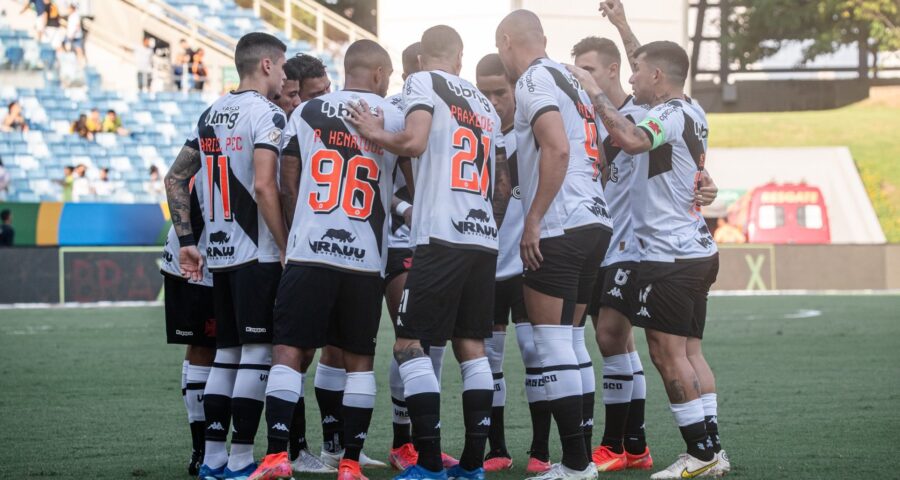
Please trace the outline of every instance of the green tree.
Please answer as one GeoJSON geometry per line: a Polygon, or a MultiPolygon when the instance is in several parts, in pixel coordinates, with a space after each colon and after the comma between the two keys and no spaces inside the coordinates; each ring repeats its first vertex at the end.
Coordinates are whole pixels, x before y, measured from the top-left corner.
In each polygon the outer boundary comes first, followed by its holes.
{"type": "Polygon", "coordinates": [[[894,51],[900,49],[900,0],[731,0],[730,4],[734,7],[726,31],[730,40],[732,58],[744,66],[776,53],[784,41],[803,40],[813,40],[803,51],[803,64],[821,55],[831,53],[844,45],[856,43],[864,47],[861,51],[894,51]]]}

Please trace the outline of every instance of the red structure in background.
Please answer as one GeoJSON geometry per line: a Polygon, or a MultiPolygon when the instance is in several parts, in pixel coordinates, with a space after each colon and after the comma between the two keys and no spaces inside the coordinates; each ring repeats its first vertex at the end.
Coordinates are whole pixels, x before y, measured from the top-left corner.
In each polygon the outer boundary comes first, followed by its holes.
{"type": "Polygon", "coordinates": [[[753,189],[728,208],[728,223],[741,227],[750,243],[795,244],[827,244],[831,243],[828,213],[821,190],[817,187],[802,183],[777,185],[773,182],[753,189]]]}

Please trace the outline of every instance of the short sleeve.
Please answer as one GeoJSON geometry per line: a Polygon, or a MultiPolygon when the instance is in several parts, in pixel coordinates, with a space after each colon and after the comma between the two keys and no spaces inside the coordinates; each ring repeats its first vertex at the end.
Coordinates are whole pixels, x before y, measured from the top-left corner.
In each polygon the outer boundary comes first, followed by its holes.
{"type": "Polygon", "coordinates": [[[433,114],[434,106],[433,93],[434,93],[431,74],[427,72],[418,72],[408,77],[404,85],[402,96],[403,113],[405,117],[417,110],[425,110],[433,114]]]}
{"type": "Polygon", "coordinates": [[[646,133],[651,142],[651,150],[655,149],[664,144],[671,142],[680,136],[684,127],[684,117],[680,114],[680,107],[668,104],[662,104],[652,108],[643,121],[636,126],[646,133]]]}
{"type": "Polygon", "coordinates": [[[537,66],[529,69],[517,82],[515,95],[517,108],[520,108],[532,127],[541,114],[551,111],[560,111],[557,96],[558,89],[549,74],[543,66],[537,66]]]}
{"type": "Polygon", "coordinates": [[[266,107],[260,107],[257,114],[253,121],[253,140],[254,148],[261,148],[270,150],[280,155],[282,149],[284,136],[284,130],[287,125],[285,113],[280,109],[274,109],[266,107]]]}
{"type": "Polygon", "coordinates": [[[188,135],[184,144],[185,147],[191,148],[200,151],[198,138],[199,136],[198,128],[195,124],[190,134],[188,135]]]}

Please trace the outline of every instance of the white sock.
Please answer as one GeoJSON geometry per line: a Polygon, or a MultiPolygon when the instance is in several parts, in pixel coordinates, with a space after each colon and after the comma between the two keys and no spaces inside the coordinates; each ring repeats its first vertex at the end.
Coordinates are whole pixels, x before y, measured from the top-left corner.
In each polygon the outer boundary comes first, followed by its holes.
{"type": "Polygon", "coordinates": [[[396,424],[409,424],[410,422],[408,411],[405,401],[403,380],[400,376],[399,368],[396,359],[392,358],[391,361],[389,375],[389,383],[393,408],[393,415],[392,422],[396,424]]]}
{"type": "Polygon", "coordinates": [[[429,346],[429,355],[438,384],[442,383],[441,382],[442,374],[442,368],[444,353],[447,347],[443,346],[429,346]]]}
{"type": "Polygon", "coordinates": [[[190,423],[205,421],[205,415],[203,407],[203,396],[207,381],[212,367],[207,366],[189,365],[186,377],[186,390],[185,401],[188,412],[188,419],[190,423]]]}
{"type": "Polygon", "coordinates": [[[578,363],[573,347],[573,334],[571,326],[539,325],[533,325],[534,343],[541,362],[543,373],[544,386],[548,402],[563,398],[582,395],[581,375],[577,367],[578,363]]]}
{"type": "Polygon", "coordinates": [[[632,367],[628,354],[621,354],[607,357],[603,357],[603,365],[602,369],[603,379],[602,385],[603,399],[603,403],[606,405],[630,403],[634,387],[632,367]]]}
{"type": "Polygon", "coordinates": [[[547,400],[542,378],[542,371],[541,362],[534,345],[533,326],[529,323],[517,323],[515,327],[516,331],[517,340],[525,368],[525,392],[528,403],[533,403],[547,400]]]}
{"type": "Polygon", "coordinates": [[[493,396],[492,407],[501,407],[505,406],[506,400],[506,384],[503,372],[503,363],[505,346],[506,332],[500,331],[494,331],[491,338],[485,340],[485,349],[493,379],[493,396]]]}
{"type": "MultiPolygon", "coordinates": [[[[211,397],[217,396],[221,400],[230,404],[241,355],[241,347],[229,347],[216,349],[214,365],[207,380],[207,385],[204,391],[204,402],[211,397]]],[[[204,463],[212,468],[218,468],[224,466],[228,460],[228,453],[225,441],[211,441],[208,433],[205,442],[204,463]]],[[[207,425],[207,432],[216,427],[215,423],[219,423],[214,418],[210,418],[211,423],[207,425]]],[[[218,424],[220,431],[224,431],[224,424],[218,424]]],[[[221,419],[222,423],[230,422],[230,418],[221,419]]]]}
{"type": "Polygon", "coordinates": [[[633,377],[633,383],[632,400],[642,400],[646,399],[646,381],[640,357],[637,351],[633,351],[628,353],[633,377]]]}

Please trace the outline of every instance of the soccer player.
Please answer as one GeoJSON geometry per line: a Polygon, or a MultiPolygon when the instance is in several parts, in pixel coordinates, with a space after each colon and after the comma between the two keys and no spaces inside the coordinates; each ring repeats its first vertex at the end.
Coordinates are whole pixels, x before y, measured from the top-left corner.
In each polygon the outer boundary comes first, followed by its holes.
{"type": "Polygon", "coordinates": [[[286,62],[296,66],[299,70],[299,82],[301,103],[309,100],[331,92],[331,82],[327,74],[327,69],[320,59],[310,55],[299,53],[286,62]]]}
{"type": "Polygon", "coordinates": [[[540,361],[534,349],[532,327],[527,318],[522,290],[523,265],[519,253],[519,243],[522,233],[524,218],[519,185],[515,133],[513,127],[515,111],[514,83],[510,80],[498,54],[488,54],[480,60],[476,68],[476,85],[494,107],[500,117],[511,182],[511,196],[504,221],[499,232],[499,246],[494,303],[494,324],[492,337],[486,340],[486,350],[494,379],[494,393],[488,452],[484,464],[486,472],[505,470],[512,468],[512,460],[505,443],[504,414],[506,387],[503,371],[504,348],[507,328],[511,316],[516,328],[517,339],[526,369],[525,389],[532,421],[532,438],[529,462],[525,470],[534,474],[549,470],[549,433],[551,417],[541,378],[540,361]]]}
{"type": "MultiPolygon", "coordinates": [[[[161,261],[161,272],[164,276],[165,304],[167,343],[187,345],[182,369],[181,388],[192,438],[192,452],[188,467],[188,474],[196,476],[203,460],[205,420],[203,405],[203,394],[215,354],[215,318],[213,309],[212,276],[204,264],[201,281],[189,280],[182,277],[178,257],[178,236],[173,225],[169,230],[161,261]]],[[[191,182],[191,227],[199,249],[202,253],[207,245],[204,233],[204,222],[199,197],[202,187],[193,185],[196,177],[191,182]]]]}
{"type": "Polygon", "coordinates": [[[205,456],[199,475],[201,479],[246,478],[256,467],[253,456],[253,442],[263,407],[271,354],[272,314],[286,240],[286,234],[276,181],[278,159],[286,120],[284,112],[269,100],[281,91],[284,80],[285,45],[272,35],[256,32],[241,37],[235,51],[235,64],[241,80],[238,89],[219,98],[199,118],[195,137],[189,138],[166,177],[167,197],[180,247],[179,256],[181,274],[196,281],[202,279],[203,257],[198,250],[190,221],[192,209],[190,202],[189,181],[198,171],[204,189],[203,204],[207,245],[205,258],[213,275],[217,351],[204,394],[205,415],[207,420],[205,456]],[[229,429],[232,433],[230,454],[225,448],[229,429]]]}
{"type": "Polygon", "coordinates": [[[359,135],[342,120],[349,105],[364,98],[371,105],[383,107],[385,127],[392,131],[401,130],[403,118],[384,98],[392,69],[389,54],[372,40],[359,40],[350,46],[345,56],[346,90],[324,95],[304,103],[292,118],[288,128],[283,164],[303,164],[289,171],[301,172],[299,178],[286,179],[290,183],[300,183],[290,235],[286,267],[280,283],[275,309],[274,362],[266,391],[266,416],[269,444],[266,458],[249,480],[289,479],[293,475],[287,452],[289,428],[302,387],[301,361],[326,344],[341,348],[340,355],[348,371],[342,406],[344,450],[338,471],[338,480],[365,479],[360,470],[360,455],[374,407],[376,386],[373,368],[375,345],[381,311],[384,261],[387,250],[387,215],[393,193],[392,176],[397,157],[359,135]]]}
{"type": "Polygon", "coordinates": [[[731,467],[718,441],[715,378],[701,351],[701,340],[705,323],[708,292],[718,273],[718,250],[695,202],[695,190],[704,167],[707,148],[708,124],[703,110],[683,93],[690,60],[683,48],[672,42],[661,41],[643,45],[634,52],[633,74],[630,81],[634,89],[635,102],[651,106],[644,120],[635,125],[626,119],[586,71],[574,67],[570,68],[594,100],[594,107],[613,140],[628,154],[638,155],[648,151],[647,160],[637,165],[635,178],[645,183],[646,194],[632,199],[636,203],[634,231],[641,256],[636,286],[638,303],[630,320],[634,325],[645,329],[651,358],[663,379],[673,413],[688,450],[666,469],[650,476],[657,479],[723,475],[731,467]]]}
{"type": "Polygon", "coordinates": [[[457,31],[441,24],[424,31],[422,38],[422,71],[407,77],[402,95],[406,118],[405,130],[393,134],[381,128],[364,103],[351,111],[352,121],[364,136],[398,154],[412,157],[415,177],[412,235],[416,247],[399,312],[394,352],[399,368],[418,453],[417,464],[404,470],[396,479],[450,478],[484,479],[483,456],[490,422],[493,387],[490,366],[484,352],[484,338],[490,338],[494,279],[496,269],[497,229],[502,223],[509,197],[509,178],[499,120],[490,102],[470,83],[459,77],[463,45],[457,31]],[[466,441],[459,463],[445,472],[442,462],[440,444],[440,388],[427,352],[429,345],[451,340],[462,371],[463,401],[466,441]]]}
{"type": "Polygon", "coordinates": [[[283,68],[285,75],[285,81],[282,90],[271,100],[283,110],[288,118],[296,107],[301,103],[300,88],[301,73],[297,60],[298,57],[293,57],[285,62],[283,68]]]}
{"type": "Polygon", "coordinates": [[[515,122],[519,177],[526,214],[520,249],[525,268],[524,295],[528,315],[533,327],[534,344],[541,361],[546,396],[559,429],[563,452],[562,461],[537,478],[593,479],[598,473],[588,454],[593,413],[594,378],[589,356],[584,343],[583,315],[591,293],[597,270],[609,243],[612,225],[600,183],[602,155],[597,146],[597,132],[590,100],[565,67],[547,58],[545,50],[546,41],[540,21],[534,12],[517,10],[508,15],[497,28],[496,41],[498,52],[507,70],[517,77],[515,122]]]}
{"type": "MultiPolygon", "coordinates": [[[[395,324],[408,272],[412,262],[413,252],[409,236],[412,216],[412,194],[415,186],[405,181],[406,176],[413,177],[409,157],[400,157],[394,175],[394,196],[388,241],[389,246],[385,276],[385,298],[392,324],[395,324]]],[[[393,437],[389,458],[390,465],[399,470],[403,470],[415,464],[417,460],[417,454],[411,436],[409,416],[405,401],[404,388],[396,359],[392,358],[389,374],[389,381],[393,411],[392,417],[393,437]]],[[[404,81],[412,74],[420,71],[419,58],[421,51],[421,42],[415,42],[402,51],[403,70],[402,77],[404,81]]],[[[429,353],[438,383],[440,385],[445,344],[430,346],[429,353]]],[[[402,93],[390,96],[386,99],[403,113],[402,93]]],[[[446,469],[458,463],[454,457],[442,452],[442,462],[446,469]]]]}

